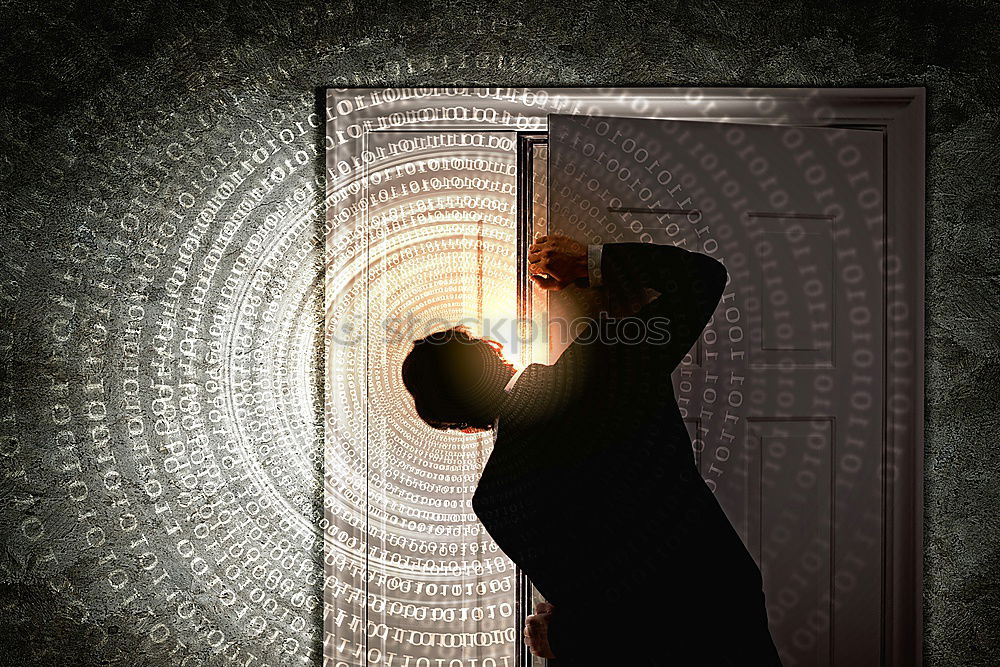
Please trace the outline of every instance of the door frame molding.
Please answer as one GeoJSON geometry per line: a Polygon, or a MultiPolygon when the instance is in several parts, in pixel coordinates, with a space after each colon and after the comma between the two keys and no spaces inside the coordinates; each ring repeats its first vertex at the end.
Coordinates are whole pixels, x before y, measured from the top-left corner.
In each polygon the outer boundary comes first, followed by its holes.
{"type": "MultiPolygon", "coordinates": [[[[925,137],[926,89],[922,87],[876,88],[714,88],[428,87],[326,89],[326,171],[328,192],[367,175],[363,167],[343,173],[333,167],[343,159],[349,164],[367,148],[369,132],[412,130],[444,130],[546,132],[548,113],[599,115],[802,126],[860,128],[882,131],[884,146],[884,206],[886,245],[883,255],[886,298],[884,356],[884,413],[883,469],[906,473],[883,476],[883,609],[882,664],[889,667],[922,665],[924,377],[924,341],[925,137]]],[[[521,227],[521,197],[518,193],[519,249],[526,244],[521,227]]],[[[328,206],[327,231],[340,206],[328,206]]],[[[519,624],[526,614],[522,595],[518,595],[519,624]]],[[[526,649],[518,642],[518,665],[525,664],[526,649]]]]}

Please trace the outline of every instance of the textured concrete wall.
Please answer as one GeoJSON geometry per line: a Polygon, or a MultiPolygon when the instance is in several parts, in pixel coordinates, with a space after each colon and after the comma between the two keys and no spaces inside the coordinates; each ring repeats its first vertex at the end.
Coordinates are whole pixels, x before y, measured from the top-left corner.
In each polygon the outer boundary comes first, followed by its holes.
{"type": "Polygon", "coordinates": [[[928,87],[926,521],[925,650],[928,665],[993,665],[1000,661],[1000,533],[995,410],[998,347],[998,90],[994,8],[978,2],[820,3],[810,9],[772,0],[750,3],[442,2],[423,5],[358,2],[311,6],[250,2],[4,2],[2,22],[0,340],[3,364],[0,420],[0,527],[0,662],[25,665],[320,664],[322,651],[321,546],[315,529],[321,496],[319,378],[296,360],[319,359],[321,134],[308,124],[320,87],[370,85],[923,85],[928,87]],[[267,277],[250,282],[246,267],[253,260],[267,267],[267,277]],[[226,219],[247,223],[225,226],[214,210],[228,205],[226,219]],[[232,181],[243,161],[252,181],[232,181]]]}

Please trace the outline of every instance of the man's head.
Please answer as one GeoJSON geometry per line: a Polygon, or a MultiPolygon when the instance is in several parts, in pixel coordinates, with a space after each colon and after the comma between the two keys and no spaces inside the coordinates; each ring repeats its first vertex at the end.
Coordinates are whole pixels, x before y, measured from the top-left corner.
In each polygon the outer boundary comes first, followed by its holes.
{"type": "Polygon", "coordinates": [[[415,341],[412,349],[403,361],[401,373],[404,385],[413,397],[418,415],[428,424],[437,429],[452,429],[472,432],[490,428],[498,413],[504,387],[514,373],[513,366],[502,357],[500,344],[491,340],[472,337],[463,325],[434,333],[415,341]]]}

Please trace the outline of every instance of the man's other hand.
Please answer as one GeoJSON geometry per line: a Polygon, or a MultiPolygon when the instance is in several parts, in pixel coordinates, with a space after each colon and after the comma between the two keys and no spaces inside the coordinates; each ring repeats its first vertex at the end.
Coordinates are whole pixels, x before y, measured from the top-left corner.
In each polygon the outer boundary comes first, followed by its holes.
{"type": "Polygon", "coordinates": [[[568,236],[552,234],[536,236],[535,240],[528,249],[528,269],[531,279],[542,289],[557,291],[578,280],[588,279],[587,250],[585,246],[568,236]]]}
{"type": "Polygon", "coordinates": [[[543,658],[554,659],[548,640],[548,626],[554,609],[553,605],[547,602],[538,602],[535,607],[535,614],[529,615],[526,619],[524,634],[526,642],[533,655],[543,658]]]}

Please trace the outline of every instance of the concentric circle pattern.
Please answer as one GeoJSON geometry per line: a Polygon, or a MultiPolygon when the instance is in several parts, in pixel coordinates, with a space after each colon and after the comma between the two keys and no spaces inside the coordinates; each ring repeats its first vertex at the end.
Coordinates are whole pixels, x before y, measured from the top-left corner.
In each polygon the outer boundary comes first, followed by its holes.
{"type": "MultiPolygon", "coordinates": [[[[8,432],[4,439],[5,461],[19,461],[13,498],[25,502],[12,548],[35,555],[25,561],[38,580],[38,600],[59,600],[58,612],[85,653],[116,652],[121,641],[155,664],[284,664],[321,659],[322,565],[323,246],[317,215],[323,201],[322,146],[316,136],[323,124],[308,94],[263,107],[247,97],[249,90],[222,93],[196,113],[163,113],[156,126],[141,128],[142,145],[101,165],[101,177],[87,184],[72,235],[52,259],[48,296],[22,311],[49,352],[45,358],[8,360],[38,368],[31,399],[48,406],[43,418],[8,432]],[[59,480],[58,488],[43,493],[32,481],[41,469],[59,480]]],[[[25,660],[45,661],[64,649],[42,640],[24,643],[25,660]]],[[[19,272],[28,276],[51,267],[20,264],[19,272]]],[[[50,232],[38,218],[34,223],[39,242],[50,232]]]]}
{"type": "MultiPolygon", "coordinates": [[[[881,451],[885,420],[912,408],[901,403],[882,411],[885,311],[905,322],[913,313],[887,306],[877,285],[896,260],[883,243],[883,174],[861,162],[881,147],[865,133],[740,125],[692,135],[680,124],[655,127],[676,110],[619,89],[590,89],[619,115],[617,135],[557,95],[513,88],[334,89],[319,104],[310,93],[281,98],[266,94],[266,83],[246,83],[134,131],[135,150],[106,160],[73,213],[78,221],[46,267],[14,262],[8,292],[25,300],[20,311],[48,352],[43,358],[16,358],[12,336],[4,344],[10,374],[37,369],[31,396],[16,398],[0,448],[20,514],[9,548],[35,590],[22,601],[28,607],[52,602],[86,652],[137,652],[154,664],[298,664],[483,667],[512,664],[518,633],[516,569],[472,513],[471,498],[492,446],[492,435],[434,431],[419,419],[398,371],[414,339],[457,323],[498,342],[516,366],[543,360],[545,346],[518,333],[552,334],[551,322],[518,322],[517,133],[544,130],[549,114],[572,113],[579,128],[549,139],[547,171],[533,175],[549,205],[549,228],[594,244],[633,240],[677,245],[724,260],[730,279],[718,311],[676,373],[675,393],[694,445],[693,461],[764,571],[771,623],[785,653],[807,662],[861,636],[878,615],[886,527],[878,506],[893,471],[890,452],[881,451]],[[46,274],[51,282],[42,299],[17,287],[46,274]],[[16,405],[46,405],[41,419],[18,418],[16,405]],[[57,492],[37,482],[40,469],[60,484],[57,492]]],[[[646,536],[595,527],[605,545],[640,550],[646,536]]],[[[709,114],[713,101],[694,89],[681,102],[689,115],[709,114]]],[[[573,310],[536,292],[528,295],[539,317],[573,310]]],[[[60,649],[43,643],[26,649],[26,660],[46,660],[60,649]]],[[[21,215],[24,228],[41,238],[49,232],[38,217],[21,215]]],[[[608,494],[621,493],[627,481],[607,479],[608,494]]],[[[901,344],[897,367],[912,364],[901,344]]],[[[859,656],[878,649],[857,642],[859,656]]],[[[622,566],[622,582],[638,575],[622,566]]]]}
{"type": "MultiPolygon", "coordinates": [[[[886,166],[887,207],[915,200],[887,221],[894,246],[840,235],[835,255],[816,255],[818,219],[801,219],[782,237],[775,218],[756,218],[754,244],[736,219],[712,220],[740,198],[726,181],[755,169],[765,197],[783,189],[812,199],[819,213],[833,201],[812,157],[788,135],[785,156],[801,159],[799,180],[770,181],[747,137],[730,136],[726,155],[698,142],[664,145],[688,170],[667,164],[680,199],[706,216],[664,215],[662,242],[715,240],[732,278],[724,302],[674,385],[704,474],[727,499],[744,493],[740,441],[768,454],[768,479],[795,491],[835,490],[835,502],[851,501],[869,469],[854,458],[872,451],[863,419],[878,415],[878,371],[892,372],[881,416],[896,435],[885,452],[885,490],[914,488],[902,510],[925,518],[878,527],[870,516],[849,525],[872,550],[858,556],[844,540],[814,544],[781,566],[787,577],[769,599],[771,616],[807,652],[821,652],[824,632],[861,617],[840,609],[828,624],[804,590],[827,575],[818,558],[833,551],[845,573],[829,583],[838,604],[889,556],[914,568],[913,585],[890,581],[870,594],[888,610],[909,608],[924,634],[908,647],[928,664],[998,664],[996,433],[996,125],[995,8],[987,3],[926,2],[915,13],[890,3],[595,3],[177,2],[48,2],[9,0],[2,8],[4,74],[0,84],[0,662],[21,665],[476,667],[507,650],[483,632],[514,630],[501,564],[463,503],[490,438],[429,432],[417,421],[394,373],[406,345],[338,344],[394,310],[451,320],[477,314],[478,217],[483,217],[483,301],[501,313],[510,308],[512,214],[481,205],[504,200],[501,150],[470,146],[486,162],[439,169],[483,178],[458,188],[478,198],[475,206],[430,204],[444,218],[344,219],[361,237],[333,233],[326,194],[365,177],[352,163],[337,184],[327,180],[327,89],[521,84],[677,86],[920,86],[907,110],[883,88],[877,114],[850,114],[909,157],[886,166]],[[699,371],[696,354],[754,354],[748,345],[813,348],[844,331],[852,346],[832,361],[847,371],[846,399],[825,367],[808,380],[787,366],[764,376],[699,371]],[[745,418],[773,399],[817,417],[833,405],[847,406],[844,428],[813,420],[788,428],[745,418]],[[833,330],[815,281],[827,262],[860,265],[833,283],[848,302],[833,330]],[[753,271],[803,258],[817,273],[774,283],[774,295],[763,299],[753,271]],[[885,309],[850,309],[873,297],[859,288],[874,272],[886,279],[885,309]],[[781,317],[767,333],[758,330],[763,317],[781,317]],[[882,322],[888,339],[868,338],[882,322]],[[927,344],[926,400],[921,353],[927,344]],[[911,166],[915,180],[896,179],[911,166]]],[[[739,120],[780,109],[725,111],[726,100],[685,88],[665,117],[739,120]]],[[[796,500],[765,508],[786,528],[817,526],[796,500]]],[[[656,160],[617,140],[633,164],[588,163],[611,178],[656,160]]],[[[620,212],[614,233],[649,230],[649,215],[620,212]]],[[[651,115],[614,89],[618,116],[651,115]]],[[[443,162],[450,148],[415,148],[404,155],[443,162]]],[[[836,183],[836,198],[857,197],[870,182],[836,183]]],[[[896,632],[885,662],[904,654],[909,636],[896,632]]],[[[392,201],[415,205],[426,193],[396,191],[392,201]]],[[[587,210],[614,205],[600,187],[587,210]]],[[[830,88],[798,88],[817,104],[830,88]]],[[[769,546],[775,554],[790,534],[778,530],[769,546]]],[[[789,118],[802,120],[814,109],[795,104],[789,118]]],[[[561,110],[523,103],[528,116],[561,110]]],[[[405,173],[383,184],[428,180],[405,173]]]]}
{"type": "Polygon", "coordinates": [[[327,286],[328,387],[326,461],[327,594],[332,612],[333,655],[346,662],[359,645],[373,662],[391,656],[420,663],[445,657],[467,664],[500,664],[511,657],[516,625],[514,613],[515,569],[472,514],[471,497],[492,444],[490,436],[433,430],[420,420],[399,375],[402,361],[416,339],[449,326],[465,324],[475,336],[486,335],[500,341],[517,362],[515,254],[515,144],[512,132],[420,131],[418,125],[372,135],[363,153],[364,167],[349,169],[331,150],[327,286]]]}

